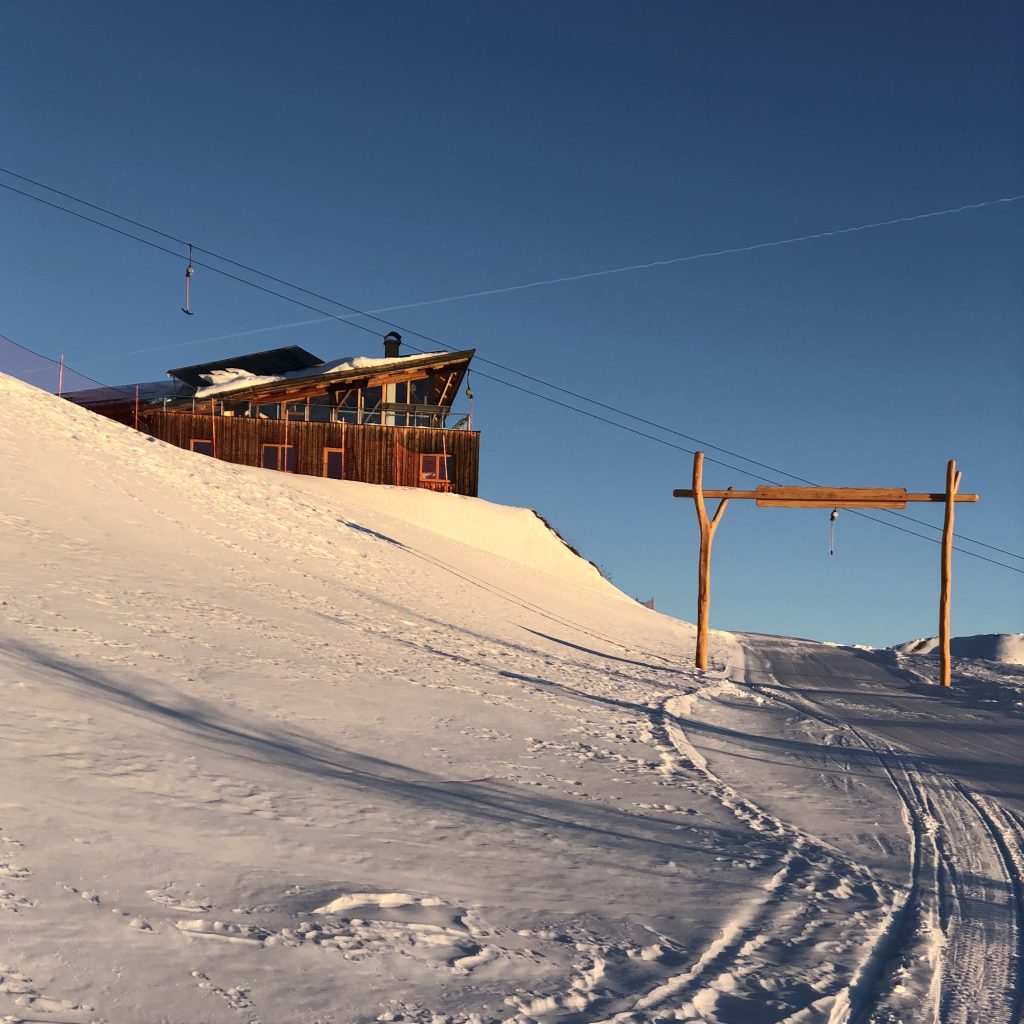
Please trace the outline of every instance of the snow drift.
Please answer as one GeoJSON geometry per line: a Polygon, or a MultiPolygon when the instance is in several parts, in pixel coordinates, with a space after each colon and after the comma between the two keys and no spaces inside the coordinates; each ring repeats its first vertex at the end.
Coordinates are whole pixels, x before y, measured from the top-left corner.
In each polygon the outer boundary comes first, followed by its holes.
{"type": "MultiPolygon", "coordinates": [[[[955,657],[982,659],[1013,665],[1024,665],[1024,633],[1012,633],[1010,634],[986,634],[950,638],[950,654],[955,657]]],[[[907,642],[889,649],[902,654],[913,654],[928,655],[937,653],[939,637],[928,637],[907,642]]]]}

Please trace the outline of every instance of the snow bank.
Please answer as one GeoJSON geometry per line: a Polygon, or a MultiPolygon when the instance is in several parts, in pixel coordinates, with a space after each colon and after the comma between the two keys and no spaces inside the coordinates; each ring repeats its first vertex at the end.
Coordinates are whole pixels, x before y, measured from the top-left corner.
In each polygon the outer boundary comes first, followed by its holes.
{"type": "MultiPolygon", "coordinates": [[[[950,638],[950,654],[956,657],[989,660],[1011,665],[1024,665],[1024,633],[1012,633],[1008,634],[984,634],[950,638]]],[[[939,637],[926,637],[887,648],[900,654],[910,654],[927,655],[936,653],[939,645],[939,637]]]]}

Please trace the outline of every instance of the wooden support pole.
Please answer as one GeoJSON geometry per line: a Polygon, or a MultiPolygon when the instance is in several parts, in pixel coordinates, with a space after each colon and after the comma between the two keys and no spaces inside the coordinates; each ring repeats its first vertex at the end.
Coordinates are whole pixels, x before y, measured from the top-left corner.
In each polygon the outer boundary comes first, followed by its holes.
{"type": "Polygon", "coordinates": [[[955,460],[949,460],[947,467],[945,501],[945,513],[941,547],[940,591],[939,618],[940,662],[940,684],[945,687],[951,687],[950,638],[950,619],[952,548],[955,502],[955,497],[959,486],[961,475],[956,469],[955,460]]]}
{"type": "Polygon", "coordinates": [[[700,547],[698,569],[697,633],[695,659],[696,668],[706,669],[708,662],[708,626],[710,602],[710,569],[711,547],[715,531],[728,501],[728,497],[723,497],[712,519],[709,520],[705,507],[702,485],[702,469],[704,456],[699,450],[694,455],[692,490],[700,531],[700,547]]]}

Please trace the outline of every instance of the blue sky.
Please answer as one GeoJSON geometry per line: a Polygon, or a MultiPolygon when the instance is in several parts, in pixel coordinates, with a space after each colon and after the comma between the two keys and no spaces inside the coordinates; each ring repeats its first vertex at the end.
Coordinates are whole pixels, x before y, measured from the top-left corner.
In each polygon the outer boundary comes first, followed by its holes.
{"type": "MultiPolygon", "coordinates": [[[[0,165],[362,309],[384,308],[886,221],[1024,193],[1024,9],[1019,4],[611,3],[138,3],[14,1],[0,9],[0,165]]],[[[1024,288],[1024,201],[856,233],[386,313],[414,345],[434,349],[416,331],[817,483],[942,489],[946,459],[956,457],[980,504],[957,509],[961,533],[1024,554],[1024,288]]],[[[180,314],[184,262],[0,190],[0,333],[108,383],[159,378],[167,367],[284,344],[301,344],[325,358],[380,351],[372,335],[336,321],[284,327],[317,315],[199,268],[193,281],[193,318],[180,314]]],[[[482,441],[482,497],[537,508],[623,589],[685,619],[694,616],[696,532],[692,506],[669,495],[690,480],[690,454],[586,418],[482,377],[507,375],[481,364],[473,382],[482,441]]],[[[835,558],[827,555],[827,512],[764,510],[736,503],[726,512],[714,550],[714,626],[882,645],[936,632],[938,546],[842,513],[835,558]]],[[[954,633],[1024,630],[1024,576],[966,555],[955,556],[954,633]]],[[[709,463],[707,486],[756,486],[755,478],[709,463]]],[[[917,506],[907,512],[940,526],[941,507],[917,506]]],[[[693,442],[633,422],[633,426],[690,450],[693,442]]],[[[965,543],[966,547],[1021,569],[1024,561],[965,543]]]]}

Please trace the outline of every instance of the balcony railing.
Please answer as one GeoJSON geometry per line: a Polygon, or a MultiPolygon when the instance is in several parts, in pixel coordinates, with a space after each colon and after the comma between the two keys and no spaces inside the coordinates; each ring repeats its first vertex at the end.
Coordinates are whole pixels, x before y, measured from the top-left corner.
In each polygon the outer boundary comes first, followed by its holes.
{"type": "Polygon", "coordinates": [[[450,413],[450,407],[418,404],[382,402],[376,410],[364,410],[364,422],[368,422],[366,415],[378,417],[376,421],[386,425],[444,427],[446,418],[450,413]]]}
{"type": "Polygon", "coordinates": [[[204,415],[274,420],[287,420],[291,422],[335,422],[353,425],[362,424],[395,426],[445,428],[455,430],[472,430],[472,412],[452,412],[451,406],[382,402],[372,408],[358,408],[301,402],[275,403],[236,403],[213,400],[165,399],[162,405],[165,411],[189,412],[204,415]],[[456,422],[447,425],[447,420],[453,416],[456,422]]]}

